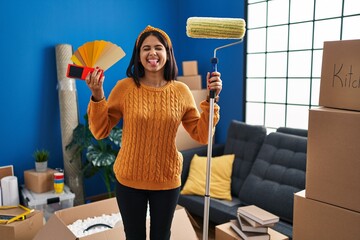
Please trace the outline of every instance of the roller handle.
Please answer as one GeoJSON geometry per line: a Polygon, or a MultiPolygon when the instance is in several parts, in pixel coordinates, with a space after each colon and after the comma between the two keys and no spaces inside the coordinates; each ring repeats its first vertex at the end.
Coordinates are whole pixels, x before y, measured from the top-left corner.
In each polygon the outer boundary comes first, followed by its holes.
{"type": "MultiPolygon", "coordinates": [[[[217,72],[217,70],[218,58],[214,57],[212,59],[211,57],[212,71],[213,72],[217,72]]],[[[210,90],[209,97],[211,98],[215,98],[215,92],[214,90],[210,90]]]]}

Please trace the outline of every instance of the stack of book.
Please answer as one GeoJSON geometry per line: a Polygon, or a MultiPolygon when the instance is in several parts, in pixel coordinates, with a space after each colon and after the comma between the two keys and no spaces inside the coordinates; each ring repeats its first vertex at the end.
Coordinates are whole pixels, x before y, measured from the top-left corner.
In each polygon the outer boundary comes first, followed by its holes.
{"type": "Polygon", "coordinates": [[[273,226],[279,221],[279,217],[254,205],[239,207],[237,211],[237,219],[231,220],[230,223],[231,228],[244,240],[270,240],[270,236],[268,233],[268,228],[273,226]]]}

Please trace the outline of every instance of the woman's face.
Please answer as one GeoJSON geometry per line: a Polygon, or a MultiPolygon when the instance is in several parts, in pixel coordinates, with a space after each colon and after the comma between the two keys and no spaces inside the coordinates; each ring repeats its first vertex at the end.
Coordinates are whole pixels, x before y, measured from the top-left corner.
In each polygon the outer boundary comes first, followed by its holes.
{"type": "Polygon", "coordinates": [[[165,46],[158,40],[158,38],[152,35],[149,35],[143,42],[140,48],[140,59],[141,63],[146,71],[155,72],[162,70],[164,70],[164,65],[166,64],[167,58],[167,54],[165,46]]]}

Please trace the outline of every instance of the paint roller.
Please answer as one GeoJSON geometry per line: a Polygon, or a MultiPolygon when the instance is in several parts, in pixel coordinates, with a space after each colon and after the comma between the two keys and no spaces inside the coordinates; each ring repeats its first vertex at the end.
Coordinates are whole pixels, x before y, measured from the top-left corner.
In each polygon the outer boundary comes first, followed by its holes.
{"type": "MultiPolygon", "coordinates": [[[[226,18],[204,17],[191,17],[187,19],[186,33],[188,37],[194,38],[217,39],[240,39],[238,41],[215,48],[213,57],[211,60],[212,68],[212,72],[217,71],[217,67],[218,59],[216,55],[217,50],[235,45],[241,43],[245,34],[246,30],[245,28],[246,24],[244,20],[240,18],[226,18]]],[[[215,97],[215,92],[210,90],[210,99],[215,97]]]]}
{"type": "Polygon", "coordinates": [[[246,25],[244,20],[240,18],[225,18],[203,17],[190,17],[187,21],[186,32],[187,30],[187,36],[194,38],[220,39],[242,39],[245,34],[245,25],[246,25]]]}
{"type": "Polygon", "coordinates": [[[229,47],[242,42],[245,34],[246,30],[245,28],[246,24],[244,20],[240,18],[226,18],[204,17],[191,17],[187,19],[186,33],[188,37],[194,38],[217,39],[238,39],[240,40],[226,45],[224,45],[214,49],[214,56],[211,62],[213,65],[213,71],[215,71],[217,66],[217,62],[216,55],[217,50],[224,48],[229,47]]]}
{"type": "MultiPolygon", "coordinates": [[[[212,72],[217,71],[218,58],[216,56],[217,50],[235,45],[241,43],[245,34],[246,29],[245,28],[246,24],[244,20],[240,18],[225,18],[203,17],[191,17],[187,19],[186,33],[188,37],[194,38],[217,39],[240,39],[238,41],[218,47],[214,49],[214,55],[211,60],[212,68],[212,72]]],[[[208,139],[206,179],[205,193],[204,198],[204,208],[203,231],[203,239],[207,240],[208,238],[209,211],[210,201],[210,185],[211,165],[212,147],[213,123],[214,107],[215,91],[211,90],[209,94],[210,100],[209,120],[208,139]]]]}

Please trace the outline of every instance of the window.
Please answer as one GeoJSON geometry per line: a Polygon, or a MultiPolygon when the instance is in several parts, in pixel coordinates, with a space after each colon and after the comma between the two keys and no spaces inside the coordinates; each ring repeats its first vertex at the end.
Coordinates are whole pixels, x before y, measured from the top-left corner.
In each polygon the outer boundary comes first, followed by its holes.
{"type": "Polygon", "coordinates": [[[246,68],[245,121],[250,124],[265,125],[270,132],[281,126],[308,129],[308,110],[314,106],[318,106],[321,73],[322,51],[324,41],[329,41],[353,39],[360,39],[360,33],[357,29],[360,24],[360,0],[354,0],[247,0],[247,31],[246,68]]]}

